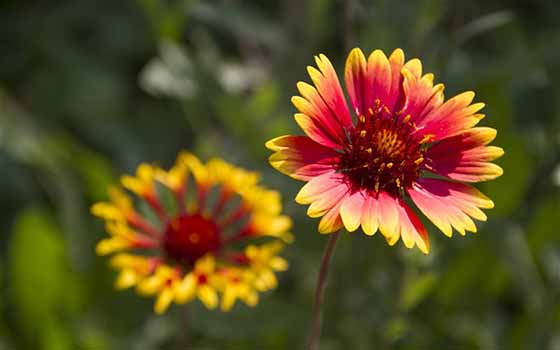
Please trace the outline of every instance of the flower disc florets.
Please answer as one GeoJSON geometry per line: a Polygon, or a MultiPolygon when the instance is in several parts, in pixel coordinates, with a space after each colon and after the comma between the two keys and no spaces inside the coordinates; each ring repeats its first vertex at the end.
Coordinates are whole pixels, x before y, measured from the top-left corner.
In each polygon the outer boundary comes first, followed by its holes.
{"type": "Polygon", "coordinates": [[[424,160],[424,144],[429,141],[429,137],[420,139],[410,136],[416,128],[411,121],[410,115],[402,117],[394,114],[377,99],[373,108],[369,108],[366,114],[359,116],[356,125],[349,132],[349,136],[343,147],[343,151],[338,164],[338,171],[346,175],[351,185],[356,191],[365,190],[374,195],[382,191],[396,195],[401,194],[402,190],[410,187],[419,176],[424,160]]]}

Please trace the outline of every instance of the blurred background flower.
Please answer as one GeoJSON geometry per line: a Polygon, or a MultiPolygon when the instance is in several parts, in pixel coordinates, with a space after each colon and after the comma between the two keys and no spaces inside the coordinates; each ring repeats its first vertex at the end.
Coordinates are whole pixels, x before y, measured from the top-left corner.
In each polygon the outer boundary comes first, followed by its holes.
{"type": "Polygon", "coordinates": [[[281,214],[281,198],[279,193],[258,185],[259,175],[236,167],[216,158],[204,164],[192,154],[183,151],[170,171],[144,163],[139,166],[135,177],[126,175],[121,178],[121,185],[136,195],[140,201],[138,206],[150,209],[144,213],[138,212],[130,196],[117,187],[110,188],[111,202],[100,202],[93,205],[91,210],[93,214],[104,219],[110,238],[103,239],[97,245],[97,254],[104,255],[116,253],[111,260],[112,266],[119,271],[115,286],[119,289],[135,287],[139,294],[156,297],[154,312],[163,314],[172,303],[184,304],[198,299],[209,309],[214,309],[220,304],[222,311],[230,311],[237,299],[252,307],[258,303],[258,292],[264,292],[277,287],[276,271],[286,271],[288,263],[277,255],[283,248],[285,242],[293,242],[293,237],[288,231],[292,223],[289,217],[281,214]],[[265,237],[276,239],[262,242],[265,237]]]}
{"type": "MultiPolygon", "coordinates": [[[[294,82],[307,79],[305,69],[315,53],[325,53],[336,67],[342,67],[349,48],[359,46],[365,51],[402,47],[409,57],[421,57],[425,71],[437,72],[438,80],[445,82],[448,97],[469,89],[477,92],[477,100],[486,102],[484,125],[500,130],[495,143],[508,152],[499,161],[505,175],[480,188],[496,203],[487,222],[480,226],[477,234],[450,240],[439,234],[432,234],[430,255],[377,243],[382,237],[342,236],[338,244],[327,299],[322,350],[350,348],[434,349],[558,349],[560,345],[560,242],[556,222],[560,207],[558,172],[560,161],[560,4],[554,0],[519,1],[371,0],[248,1],[144,0],[129,2],[83,0],[46,2],[6,0],[0,6],[0,165],[2,170],[0,223],[3,229],[0,258],[0,349],[177,349],[187,343],[196,349],[282,349],[299,347],[309,324],[313,288],[324,241],[316,232],[316,224],[293,201],[300,185],[269,167],[264,142],[278,135],[298,133],[290,97],[297,94],[294,82]],[[114,275],[107,268],[107,258],[95,256],[94,247],[104,236],[102,223],[89,215],[89,206],[106,198],[106,190],[122,173],[133,173],[139,163],[150,159],[169,169],[182,148],[207,159],[217,155],[229,162],[261,173],[263,185],[282,191],[286,214],[294,218],[293,232],[298,241],[283,253],[291,268],[280,276],[280,287],[255,309],[236,304],[230,312],[209,311],[197,302],[188,305],[189,340],[183,338],[180,308],[172,307],[162,316],[152,315],[153,300],[113,290],[114,275]]],[[[425,221],[429,233],[438,229],[425,221]]]]}

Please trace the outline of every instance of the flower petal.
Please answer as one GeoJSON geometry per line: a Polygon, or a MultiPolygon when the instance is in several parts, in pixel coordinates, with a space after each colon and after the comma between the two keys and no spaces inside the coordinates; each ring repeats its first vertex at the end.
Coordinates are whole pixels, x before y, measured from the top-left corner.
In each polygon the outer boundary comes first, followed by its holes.
{"type": "Polygon", "coordinates": [[[139,276],[138,272],[133,269],[129,268],[124,268],[126,269],[122,269],[117,278],[115,282],[115,288],[118,289],[126,289],[131,287],[137,284],[140,279],[141,276],[139,276]]]}
{"type": "Polygon", "coordinates": [[[292,136],[288,135],[279,137],[271,140],[266,143],[266,147],[276,152],[269,157],[269,161],[272,166],[281,172],[299,180],[309,180],[326,172],[332,171],[334,165],[340,156],[334,151],[317,143],[305,136],[292,136]]]}
{"type": "Polygon", "coordinates": [[[426,155],[429,160],[427,169],[455,180],[470,182],[479,182],[493,179],[502,175],[503,171],[500,167],[489,162],[498,158],[504,154],[502,148],[491,146],[485,146],[496,137],[496,132],[493,128],[479,127],[466,130],[454,136],[444,139],[440,142],[429,148],[426,155]]]}
{"type": "Polygon", "coordinates": [[[366,90],[368,87],[366,84],[366,59],[362,50],[358,48],[354,48],[350,53],[346,61],[345,72],[345,81],[348,94],[350,98],[351,109],[359,116],[365,115],[367,110],[371,106],[367,105],[365,97],[366,90]]]}
{"type": "Polygon", "coordinates": [[[297,82],[297,88],[301,96],[296,96],[292,97],[292,102],[299,111],[313,119],[324,131],[328,139],[336,144],[340,144],[344,140],[345,134],[344,126],[323,99],[315,87],[305,82],[297,82]]]}
{"type": "Polygon", "coordinates": [[[359,228],[361,221],[363,207],[365,200],[365,195],[362,191],[358,191],[348,196],[347,196],[341,206],[340,215],[345,227],[348,232],[353,232],[359,228]]]}
{"type": "Polygon", "coordinates": [[[164,288],[160,293],[156,300],[155,304],[154,305],[154,309],[155,313],[160,315],[164,313],[168,308],[174,298],[174,294],[172,288],[164,288]]]}
{"type": "Polygon", "coordinates": [[[320,221],[318,228],[319,233],[326,234],[334,232],[339,230],[343,227],[343,223],[340,214],[340,208],[343,202],[343,198],[338,200],[334,206],[324,215],[320,221]]]}
{"type": "Polygon", "coordinates": [[[484,107],[484,103],[477,103],[470,105],[475,95],[474,92],[469,91],[458,95],[448,100],[439,107],[431,111],[421,120],[417,123],[418,133],[421,135],[430,135],[432,141],[437,141],[453,135],[459,132],[470,128],[477,124],[484,116],[480,114],[474,114],[484,107]]]}
{"type": "Polygon", "coordinates": [[[308,73],[322,98],[342,127],[347,129],[352,127],[353,124],[339,80],[335,71],[330,61],[324,54],[314,57],[319,70],[308,65],[307,69],[308,73]]]}
{"type": "Polygon", "coordinates": [[[220,307],[222,311],[230,311],[233,306],[238,296],[237,288],[233,286],[229,286],[224,289],[222,296],[222,299],[220,307]]]}
{"type": "Polygon", "coordinates": [[[377,199],[371,196],[368,196],[365,201],[363,206],[363,210],[361,219],[362,229],[366,235],[371,235],[375,234],[378,229],[379,215],[379,210],[378,203],[377,199]]]}
{"type": "Polygon", "coordinates": [[[424,214],[446,235],[451,237],[452,233],[452,227],[464,236],[466,231],[476,232],[476,227],[471,217],[480,220],[486,219],[479,214],[480,208],[489,208],[493,207],[493,202],[472,186],[438,179],[420,179],[408,192],[413,201],[424,214]]]}
{"type": "Polygon", "coordinates": [[[449,178],[461,181],[470,182],[480,182],[495,179],[503,174],[503,169],[497,165],[492,163],[484,162],[460,161],[459,164],[445,164],[433,169],[438,173],[449,178]]]}
{"type": "Polygon", "coordinates": [[[218,296],[216,290],[212,287],[206,284],[199,286],[197,290],[197,296],[208,309],[215,309],[218,305],[218,296]]]}
{"type": "Polygon", "coordinates": [[[196,261],[195,270],[197,273],[207,275],[211,275],[214,271],[216,264],[216,262],[214,256],[210,254],[206,254],[205,256],[196,261]]]}
{"type": "Polygon", "coordinates": [[[441,105],[444,99],[443,92],[444,88],[443,84],[433,85],[434,74],[427,74],[420,78],[418,78],[408,68],[404,67],[402,70],[402,74],[404,78],[403,85],[405,100],[403,108],[399,112],[402,119],[410,115],[410,119],[417,124],[430,112],[441,105]]]}
{"type": "Polygon", "coordinates": [[[349,191],[349,187],[343,183],[325,192],[321,193],[317,199],[312,202],[307,211],[308,216],[313,217],[319,217],[324,215],[334,207],[338,206],[339,208],[343,199],[349,191]]]}
{"type": "Polygon", "coordinates": [[[404,99],[402,83],[403,81],[401,70],[405,67],[416,77],[420,78],[422,71],[422,67],[421,62],[416,58],[405,63],[404,52],[400,49],[395,49],[387,59],[382,50],[374,50],[367,59],[366,78],[364,93],[365,97],[363,103],[365,103],[365,107],[374,107],[377,99],[392,112],[395,112],[401,108],[397,106],[402,104],[404,99]]]}
{"type": "Polygon", "coordinates": [[[406,203],[400,198],[397,206],[399,213],[398,231],[404,243],[407,248],[411,248],[415,245],[425,254],[429,254],[429,241],[426,229],[418,217],[406,203]]]}
{"type": "Polygon", "coordinates": [[[393,51],[389,57],[389,61],[391,72],[391,86],[385,101],[382,102],[388,107],[390,111],[397,111],[396,105],[402,102],[403,94],[402,82],[403,78],[401,72],[402,66],[403,68],[405,58],[403,50],[398,48],[393,51]]]}
{"type": "Polygon", "coordinates": [[[195,295],[197,284],[195,275],[193,273],[189,273],[179,282],[175,285],[175,289],[176,299],[177,303],[182,304],[187,302],[193,299],[195,295]]]}
{"type": "Polygon", "coordinates": [[[367,62],[367,72],[365,96],[368,107],[374,107],[376,104],[376,100],[385,105],[387,105],[389,97],[391,93],[392,80],[391,67],[388,59],[382,50],[374,50],[369,56],[367,62]]]}
{"type": "Polygon", "coordinates": [[[339,185],[343,184],[343,176],[335,171],[331,171],[331,172],[323,174],[310,180],[310,181],[301,188],[295,199],[298,204],[309,204],[318,199],[324,193],[339,185]]]}
{"type": "MultiPolygon", "coordinates": [[[[301,113],[297,113],[293,116],[296,122],[305,133],[310,138],[314,141],[326,147],[337,149],[341,148],[339,136],[331,136],[329,132],[324,123],[305,114],[301,113]]],[[[301,98],[303,101],[307,101],[301,98]]]]}
{"type": "Polygon", "coordinates": [[[398,235],[397,224],[398,226],[399,215],[397,201],[395,198],[385,192],[380,192],[377,200],[379,217],[378,220],[379,225],[379,229],[384,236],[388,238],[398,235]]]}
{"type": "Polygon", "coordinates": [[[410,60],[405,63],[404,68],[405,68],[411,72],[415,77],[419,78],[423,75],[422,74],[423,69],[421,61],[417,58],[415,58],[410,60]]]}

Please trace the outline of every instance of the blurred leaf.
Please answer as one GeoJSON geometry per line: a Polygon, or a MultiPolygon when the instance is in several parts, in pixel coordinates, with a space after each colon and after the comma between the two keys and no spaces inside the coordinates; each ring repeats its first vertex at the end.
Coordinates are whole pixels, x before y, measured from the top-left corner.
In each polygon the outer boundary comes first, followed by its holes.
{"type": "Polygon", "coordinates": [[[75,312],[80,302],[79,289],[74,276],[69,267],[61,232],[48,214],[39,209],[27,209],[18,215],[13,232],[13,238],[10,245],[10,298],[17,309],[17,315],[19,327],[26,335],[26,342],[30,348],[36,348],[38,343],[41,349],[71,349],[71,334],[68,329],[62,328],[57,324],[75,312]]]}
{"type": "Polygon", "coordinates": [[[274,51],[278,51],[286,46],[286,39],[282,35],[281,28],[274,18],[270,18],[254,10],[250,4],[244,3],[243,5],[225,2],[221,2],[200,1],[192,8],[192,16],[208,25],[221,31],[231,37],[232,36],[244,46],[262,46],[274,51]]]}
{"type": "Polygon", "coordinates": [[[512,11],[508,10],[503,10],[483,15],[477,18],[471,22],[459,29],[455,34],[459,43],[466,41],[475,36],[494,29],[498,27],[502,26],[514,20],[514,15],[512,11]]]}
{"type": "MultiPolygon", "coordinates": [[[[276,110],[280,94],[278,86],[271,82],[257,88],[249,98],[243,97],[236,97],[229,95],[225,95],[219,100],[218,111],[221,119],[228,131],[249,148],[255,154],[260,155],[268,151],[262,146],[267,139],[267,135],[272,135],[277,127],[275,123],[268,123],[277,112],[276,110]],[[259,133],[254,131],[259,129],[259,133]]],[[[290,118],[275,118],[280,122],[288,120],[290,118]]]]}
{"type": "Polygon", "coordinates": [[[438,276],[434,273],[427,273],[416,277],[409,279],[406,284],[402,291],[401,296],[401,306],[404,310],[408,310],[413,308],[425,299],[433,289],[435,287],[438,280],[438,276]]]}
{"type": "Polygon", "coordinates": [[[45,147],[51,150],[51,154],[58,156],[58,161],[63,164],[65,169],[70,168],[74,169],[84,182],[86,193],[90,196],[92,200],[100,200],[106,198],[108,185],[115,183],[115,178],[111,163],[106,158],[99,154],[86,148],[69,134],[64,133],[60,133],[55,136],[50,137],[45,147]]]}
{"type": "Polygon", "coordinates": [[[495,288],[496,280],[501,281],[502,287],[504,279],[508,277],[502,273],[495,273],[496,270],[500,270],[499,263],[496,256],[492,250],[481,242],[478,241],[469,247],[464,248],[450,261],[445,273],[439,281],[436,296],[446,304],[452,304],[464,298],[471,288],[476,288],[478,297],[481,301],[486,292],[490,291],[490,287],[495,288]]]}
{"type": "Polygon", "coordinates": [[[63,325],[59,322],[55,321],[51,321],[43,325],[41,332],[41,349],[48,350],[72,350],[76,347],[73,346],[72,336],[68,329],[63,325]]]}
{"type": "Polygon", "coordinates": [[[186,16],[191,5],[195,1],[189,0],[175,0],[171,1],[153,0],[140,0],[140,2],[151,21],[156,33],[159,38],[164,38],[176,40],[180,38],[182,27],[186,20],[186,16]]]}
{"type": "Polygon", "coordinates": [[[540,203],[528,225],[528,243],[533,254],[540,254],[547,245],[551,245],[560,241],[560,237],[558,234],[557,222],[560,211],[560,199],[557,195],[540,203]]]}
{"type": "Polygon", "coordinates": [[[395,341],[405,335],[409,329],[410,325],[406,319],[400,317],[389,321],[386,327],[384,335],[385,338],[391,341],[395,341]]]}
{"type": "Polygon", "coordinates": [[[417,1],[414,22],[414,27],[411,31],[413,37],[420,41],[433,30],[436,25],[441,19],[444,14],[445,7],[444,6],[445,2],[442,0],[426,0],[422,1],[417,1]]]}
{"type": "Polygon", "coordinates": [[[312,0],[308,2],[309,22],[306,29],[312,32],[314,36],[321,38],[321,37],[326,35],[330,29],[329,26],[329,12],[333,7],[333,0],[312,0]]]}

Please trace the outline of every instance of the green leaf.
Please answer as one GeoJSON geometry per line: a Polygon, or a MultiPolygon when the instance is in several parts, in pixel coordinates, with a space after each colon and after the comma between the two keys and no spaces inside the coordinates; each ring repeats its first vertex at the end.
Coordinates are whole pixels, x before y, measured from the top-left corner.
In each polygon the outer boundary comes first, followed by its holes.
{"type": "Polygon", "coordinates": [[[401,307],[405,310],[409,310],[413,308],[418,305],[421,301],[425,299],[433,289],[439,277],[434,273],[427,273],[414,278],[409,280],[403,289],[401,296],[401,307]]]}
{"type": "Polygon", "coordinates": [[[63,133],[58,133],[55,137],[51,137],[47,146],[51,147],[54,154],[59,154],[65,166],[73,168],[85,184],[86,193],[91,196],[93,200],[97,200],[106,199],[107,187],[115,182],[115,178],[110,161],[101,155],[91,150],[84,146],[70,135],[63,133]]]}
{"type": "Polygon", "coordinates": [[[26,209],[18,216],[13,232],[13,237],[9,248],[10,256],[10,278],[11,284],[10,295],[12,303],[16,308],[17,323],[22,333],[26,335],[26,341],[29,348],[38,348],[37,343],[41,344],[40,349],[71,349],[70,343],[71,335],[66,328],[56,327],[46,327],[50,324],[60,323],[62,317],[67,318],[77,307],[77,291],[74,276],[69,269],[61,232],[50,216],[40,209],[26,209]]]}
{"type": "Polygon", "coordinates": [[[558,230],[556,224],[558,216],[560,212],[560,200],[556,197],[554,197],[542,202],[528,225],[528,243],[533,253],[538,254],[542,252],[542,248],[555,243],[559,242],[558,230]]]}

